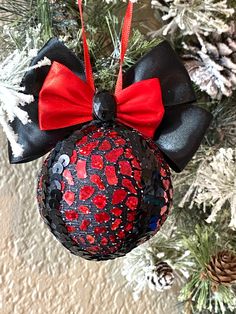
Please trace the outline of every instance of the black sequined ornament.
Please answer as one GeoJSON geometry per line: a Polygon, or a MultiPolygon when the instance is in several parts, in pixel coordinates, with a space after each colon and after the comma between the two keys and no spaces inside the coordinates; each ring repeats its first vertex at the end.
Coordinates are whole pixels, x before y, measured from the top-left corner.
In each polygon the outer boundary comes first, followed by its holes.
{"type": "Polygon", "coordinates": [[[124,255],[141,243],[147,240],[157,232],[167,217],[172,201],[172,187],[169,168],[155,144],[150,140],[144,139],[137,131],[114,122],[107,123],[93,122],[76,132],[66,140],[60,142],[50,155],[44,164],[40,175],[38,187],[38,197],[41,215],[59,241],[72,253],[88,259],[101,260],[111,259],[124,255]]]}
{"type": "Polygon", "coordinates": [[[33,96],[34,102],[23,107],[31,123],[23,124],[17,116],[10,124],[23,150],[21,155],[9,145],[9,158],[11,163],[22,163],[34,160],[51,151],[42,168],[39,178],[37,194],[41,215],[55,236],[71,253],[93,260],[105,260],[124,255],[138,245],[147,240],[157,232],[167,217],[171,206],[173,194],[169,166],[176,172],[181,172],[196,152],[212,119],[211,113],[195,105],[196,99],[189,75],[178,57],[168,42],[163,41],[146,54],[123,74],[122,68],[131,26],[133,3],[129,1],[122,31],[121,42],[120,68],[114,95],[104,92],[96,93],[82,13],[82,0],[78,0],[81,19],[85,66],[66,46],[55,38],[48,41],[33,60],[21,83],[25,93],[33,96]],[[38,66],[45,58],[49,59],[51,64],[47,66],[38,66]]]}

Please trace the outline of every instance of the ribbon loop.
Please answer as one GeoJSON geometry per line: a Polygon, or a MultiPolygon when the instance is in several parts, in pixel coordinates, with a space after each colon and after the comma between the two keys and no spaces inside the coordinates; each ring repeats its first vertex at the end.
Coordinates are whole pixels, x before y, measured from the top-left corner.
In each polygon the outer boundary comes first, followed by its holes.
{"type": "Polygon", "coordinates": [[[84,58],[86,77],[87,81],[92,90],[95,91],[95,88],[93,75],[90,57],[89,50],[88,46],[87,41],[84,23],[83,16],[82,4],[82,0],[78,0],[78,4],[80,13],[81,24],[82,28],[82,36],[83,44],[84,58]]]}
{"type": "MultiPolygon", "coordinates": [[[[115,95],[116,95],[122,90],[123,86],[123,81],[122,72],[123,64],[126,52],[128,47],[129,39],[131,28],[133,12],[133,2],[129,1],[122,29],[121,43],[120,60],[120,67],[117,81],[115,91],[115,95]]],[[[84,23],[83,16],[82,4],[82,0],[78,0],[78,5],[80,13],[81,24],[82,28],[82,35],[83,45],[84,57],[85,69],[87,81],[93,91],[95,91],[95,88],[93,75],[90,56],[87,41],[84,23]]]]}
{"type": "Polygon", "coordinates": [[[120,63],[120,67],[117,81],[116,85],[115,94],[116,96],[123,88],[123,74],[122,72],[123,64],[126,52],[128,48],[129,39],[131,28],[132,19],[133,11],[133,4],[130,0],[129,2],[124,20],[124,23],[122,29],[121,46],[120,63]]]}

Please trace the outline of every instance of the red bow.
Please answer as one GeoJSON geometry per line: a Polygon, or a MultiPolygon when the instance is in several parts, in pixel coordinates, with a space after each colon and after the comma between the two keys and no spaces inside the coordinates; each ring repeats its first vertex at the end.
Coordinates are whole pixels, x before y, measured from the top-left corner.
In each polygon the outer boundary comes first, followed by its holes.
{"type": "MultiPolygon", "coordinates": [[[[41,130],[53,130],[67,127],[87,122],[93,120],[92,110],[94,91],[86,82],[82,80],[66,67],[58,62],[54,62],[41,90],[39,97],[39,124],[41,130]]],[[[164,107],[162,101],[162,97],[160,83],[156,77],[152,79],[144,80],[131,85],[115,95],[117,106],[117,121],[120,122],[137,130],[145,136],[152,138],[164,115],[164,107]]]]}

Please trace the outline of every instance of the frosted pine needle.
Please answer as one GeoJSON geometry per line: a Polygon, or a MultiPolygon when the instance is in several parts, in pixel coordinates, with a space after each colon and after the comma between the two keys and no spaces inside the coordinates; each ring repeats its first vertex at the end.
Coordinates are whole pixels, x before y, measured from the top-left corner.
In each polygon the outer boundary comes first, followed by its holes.
{"type": "Polygon", "coordinates": [[[185,202],[192,199],[191,206],[195,203],[203,206],[203,210],[205,210],[207,206],[211,206],[212,210],[211,214],[206,221],[210,223],[214,221],[218,213],[226,207],[228,202],[230,204],[231,216],[231,221],[229,226],[233,229],[236,229],[236,151],[230,148],[226,149],[222,148],[211,159],[202,163],[196,175],[196,179],[180,205],[182,206],[185,202]]]}
{"type": "Polygon", "coordinates": [[[17,117],[24,125],[30,122],[28,114],[20,107],[29,104],[34,101],[34,97],[31,95],[24,94],[24,88],[20,86],[22,78],[25,72],[29,70],[52,64],[51,61],[46,57],[33,67],[29,67],[32,58],[36,56],[38,51],[36,47],[32,48],[32,42],[26,38],[26,46],[21,50],[17,49],[8,56],[0,65],[0,124],[2,125],[3,129],[6,134],[11,146],[14,157],[22,156],[23,152],[23,148],[18,142],[18,135],[14,133],[9,123],[13,122],[14,118],[17,117]]]}
{"type": "MultiPolygon", "coordinates": [[[[228,8],[226,0],[221,1],[211,0],[205,0],[201,1],[197,0],[189,0],[185,1],[181,0],[166,0],[164,1],[152,0],[151,3],[153,7],[160,11],[162,16],[162,20],[165,21],[165,24],[161,30],[164,36],[169,33],[173,33],[177,30],[180,29],[183,35],[201,34],[205,36],[210,33],[215,32],[222,33],[228,30],[228,26],[224,21],[226,17],[232,16],[234,12],[234,8],[228,8]]],[[[153,36],[159,34],[159,30],[158,32],[153,32],[153,36]]]]}

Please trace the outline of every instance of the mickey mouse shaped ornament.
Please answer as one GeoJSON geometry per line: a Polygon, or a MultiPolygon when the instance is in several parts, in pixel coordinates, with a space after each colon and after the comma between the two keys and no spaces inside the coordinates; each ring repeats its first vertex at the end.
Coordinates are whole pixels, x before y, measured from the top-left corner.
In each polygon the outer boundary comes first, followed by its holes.
{"type": "Polygon", "coordinates": [[[52,61],[50,66],[29,70],[25,75],[22,82],[26,93],[34,96],[34,102],[22,108],[28,113],[32,122],[24,125],[16,117],[11,126],[18,135],[18,141],[24,149],[22,156],[16,156],[9,145],[10,163],[20,163],[34,160],[51,151],[44,163],[39,177],[37,195],[41,215],[53,234],[71,253],[90,260],[103,260],[112,259],[124,255],[141,243],[147,240],[157,232],[166,219],[172,203],[173,192],[169,167],[178,172],[182,171],[197,150],[212,118],[209,113],[193,104],[196,100],[188,73],[168,43],[164,41],[144,56],[122,76],[122,65],[128,44],[128,35],[130,31],[133,4],[129,2],[122,33],[120,71],[114,95],[108,92],[95,90],[82,15],[82,1],[78,1],[82,23],[85,64],[85,71],[80,60],[57,39],[51,39],[41,50],[31,64],[35,65],[46,57],[52,61]]]}

